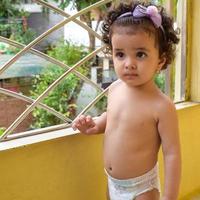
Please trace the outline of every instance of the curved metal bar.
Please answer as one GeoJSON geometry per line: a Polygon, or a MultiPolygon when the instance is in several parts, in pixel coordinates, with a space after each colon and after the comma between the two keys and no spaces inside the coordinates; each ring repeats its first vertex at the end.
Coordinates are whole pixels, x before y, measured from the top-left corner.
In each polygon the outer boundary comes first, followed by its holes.
{"type": "Polygon", "coordinates": [[[35,45],[44,39],[50,34],[54,31],[55,31],[63,26],[72,20],[87,12],[91,9],[102,5],[111,0],[102,0],[88,7],[73,15],[54,26],[50,29],[42,34],[30,43],[23,49],[19,52],[12,58],[7,62],[6,62],[0,70],[0,74],[1,74],[11,65],[26,52],[35,45]]]}
{"type": "MultiPolygon", "coordinates": [[[[34,102],[34,100],[28,97],[18,93],[8,90],[4,89],[5,88],[0,88],[0,93],[4,94],[8,96],[11,96],[24,101],[30,103],[30,104],[34,102]]],[[[72,122],[72,120],[66,117],[57,111],[50,107],[42,103],[39,103],[38,106],[39,107],[51,113],[63,121],[67,123],[72,122]]]]}
{"type": "MultiPolygon", "coordinates": [[[[69,17],[72,15],[70,15],[61,9],[57,7],[55,7],[48,3],[41,0],[35,0],[35,2],[44,6],[51,9],[61,15],[65,17],[69,17]]],[[[86,30],[92,34],[100,40],[102,40],[102,37],[96,32],[91,28],[79,20],[77,19],[75,19],[71,20],[86,30]]],[[[111,3],[112,0],[110,0],[111,3]]]]}
{"type": "Polygon", "coordinates": [[[106,47],[104,46],[99,48],[85,57],[85,58],[81,60],[77,63],[71,68],[64,73],[54,82],[33,102],[19,117],[8,127],[0,138],[0,141],[5,138],[23,121],[34,108],[36,106],[37,106],[40,101],[47,96],[49,92],[57,86],[72,70],[78,67],[90,59],[99,52],[103,50],[106,47]]]}
{"type": "Polygon", "coordinates": [[[100,93],[97,97],[84,108],[75,119],[77,118],[86,112],[94,105],[99,101],[97,100],[99,100],[104,96],[107,91],[108,91],[109,87],[107,87],[104,91],[100,93]]]}
{"type": "Polygon", "coordinates": [[[63,129],[70,128],[71,125],[67,124],[59,124],[61,125],[56,125],[52,126],[39,129],[26,131],[27,132],[18,133],[6,136],[8,137],[4,139],[0,142],[7,141],[15,139],[22,138],[35,135],[46,133],[53,131],[61,130],[63,129]]]}
{"type": "MultiPolygon", "coordinates": [[[[72,67],[69,67],[69,66],[65,64],[60,61],[56,60],[56,59],[45,54],[35,49],[31,48],[29,51],[34,54],[42,58],[43,58],[48,61],[63,68],[64,69],[69,69],[72,67]]],[[[104,91],[103,90],[100,86],[89,79],[76,70],[73,70],[72,73],[73,73],[78,76],[78,77],[91,85],[96,89],[100,91],[104,91]]],[[[26,46],[22,44],[21,44],[9,39],[5,38],[1,36],[0,37],[0,41],[2,41],[18,48],[23,48],[26,46]]]]}

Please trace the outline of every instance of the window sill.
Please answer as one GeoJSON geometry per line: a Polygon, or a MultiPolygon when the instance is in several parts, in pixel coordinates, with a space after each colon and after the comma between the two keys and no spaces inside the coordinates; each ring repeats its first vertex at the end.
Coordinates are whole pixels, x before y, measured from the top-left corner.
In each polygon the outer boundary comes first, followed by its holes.
{"type": "MultiPolygon", "coordinates": [[[[8,140],[0,142],[0,151],[2,151],[12,149],[29,145],[50,140],[64,137],[77,134],[78,133],[79,133],[78,131],[74,131],[73,129],[69,127],[65,128],[59,128],[63,126],[64,125],[53,126],[58,128],[56,129],[58,130],[48,131],[47,132],[48,128],[40,129],[42,133],[39,133],[34,134],[34,131],[27,131],[28,132],[19,133],[11,135],[8,136],[8,140]],[[31,134],[33,135],[30,135],[31,134]]],[[[38,132],[38,130],[35,131],[36,133],[36,131],[38,132]]]]}
{"type": "Polygon", "coordinates": [[[187,108],[196,106],[200,105],[200,102],[195,102],[185,101],[187,102],[175,103],[175,106],[177,110],[181,110],[187,108]]]}

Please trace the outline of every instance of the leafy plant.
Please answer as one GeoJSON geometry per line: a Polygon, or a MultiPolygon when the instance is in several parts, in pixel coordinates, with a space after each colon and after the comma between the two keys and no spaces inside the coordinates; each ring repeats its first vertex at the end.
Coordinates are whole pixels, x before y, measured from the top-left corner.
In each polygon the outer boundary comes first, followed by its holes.
{"type": "Polygon", "coordinates": [[[163,93],[165,90],[165,78],[164,74],[160,73],[161,74],[157,74],[154,79],[154,80],[156,84],[161,90],[163,93]]]}
{"type": "Polygon", "coordinates": [[[107,105],[107,98],[108,97],[104,96],[96,103],[96,108],[98,109],[99,113],[102,113],[106,111],[107,105]]]}
{"type": "MultiPolygon", "coordinates": [[[[81,83],[82,83],[78,77],[71,73],[52,91],[49,94],[43,101],[43,103],[49,106],[62,113],[66,116],[72,118],[74,117],[76,108],[75,101],[81,87],[81,83]]],[[[59,42],[57,46],[53,47],[52,50],[48,51],[49,55],[65,63],[70,66],[74,65],[77,62],[84,57],[87,53],[85,51],[83,46],[77,46],[73,44],[68,41],[64,42],[59,42]]],[[[37,98],[51,83],[64,73],[65,70],[58,67],[54,65],[50,65],[38,76],[33,80],[33,88],[31,92],[33,98],[37,98]]],[[[56,117],[44,110],[37,107],[32,113],[34,117],[34,121],[31,127],[34,128],[40,128],[52,125],[58,124],[62,121],[56,117]]],[[[79,72],[80,72],[86,75],[88,71],[86,68],[87,65],[80,67],[79,72]]]]}
{"type": "MultiPolygon", "coordinates": [[[[14,40],[23,44],[27,44],[31,42],[36,36],[36,34],[32,29],[28,28],[26,24],[27,17],[29,16],[29,13],[20,8],[19,5],[23,2],[20,0],[1,0],[0,3],[0,35],[14,40]]],[[[19,50],[11,47],[11,50],[8,51],[15,51],[12,53],[15,53],[19,50]]]]}
{"type": "MultiPolygon", "coordinates": [[[[79,84],[79,80],[75,75],[71,74],[63,81],[51,92],[49,94],[43,101],[43,103],[47,105],[64,114],[65,116],[70,117],[73,115],[73,111],[76,107],[73,101],[76,97],[77,94],[72,92],[76,89],[74,88],[79,84]]],[[[33,97],[35,98],[43,91],[57,78],[61,75],[63,74],[64,70],[52,65],[45,70],[44,70],[42,74],[37,77],[34,81],[34,90],[31,92],[33,97]]],[[[33,111],[34,120],[34,124],[31,126],[35,128],[40,128],[52,125],[58,124],[61,122],[58,118],[44,110],[39,108],[38,108],[33,111]]]]}
{"type": "Polygon", "coordinates": [[[0,127],[0,136],[4,133],[5,129],[4,127],[0,127]]]}
{"type": "Polygon", "coordinates": [[[6,18],[16,16],[14,17],[19,16],[20,16],[20,12],[19,8],[16,7],[17,4],[20,4],[20,0],[1,0],[0,3],[0,18],[6,18]]]}
{"type": "Polygon", "coordinates": [[[15,31],[12,32],[14,33],[12,33],[10,38],[14,40],[23,44],[27,44],[26,45],[30,43],[36,36],[35,30],[34,32],[31,28],[29,28],[25,31],[23,31],[22,27],[19,26],[15,31]]]}
{"type": "Polygon", "coordinates": [[[78,45],[74,43],[71,41],[66,40],[66,41],[61,40],[55,45],[57,46],[51,46],[51,49],[48,51],[47,52],[48,55],[57,59],[61,61],[70,66],[74,65],[77,62],[82,58],[86,56],[88,53],[83,45],[78,45]]]}
{"type": "MultiPolygon", "coordinates": [[[[1,30],[1,25],[0,28],[0,34],[5,37],[9,36],[9,38],[15,41],[26,45],[30,43],[35,37],[36,39],[36,32],[30,28],[27,28],[24,32],[22,24],[16,23],[14,24],[10,24],[12,25],[7,24],[6,26],[11,27],[9,30],[7,29],[8,32],[5,32],[5,35],[1,34],[3,33],[1,30]]],[[[6,49],[5,54],[13,54],[17,53],[20,49],[17,48],[9,45],[6,49]]]]}

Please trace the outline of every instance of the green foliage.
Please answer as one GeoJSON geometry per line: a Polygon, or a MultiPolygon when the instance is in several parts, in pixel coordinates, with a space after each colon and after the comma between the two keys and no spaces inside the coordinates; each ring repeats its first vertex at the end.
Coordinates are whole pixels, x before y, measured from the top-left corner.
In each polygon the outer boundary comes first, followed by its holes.
{"type": "Polygon", "coordinates": [[[73,8],[77,8],[77,10],[80,10],[99,1],[100,0],[85,0],[87,1],[79,0],[53,0],[58,3],[60,8],[64,9],[65,8],[71,3],[73,7],[73,8]]]}
{"type": "Polygon", "coordinates": [[[96,104],[97,105],[95,105],[99,112],[101,113],[106,112],[107,104],[107,96],[103,96],[96,104]]]}
{"type": "Polygon", "coordinates": [[[0,42],[0,52],[2,52],[6,51],[7,47],[7,44],[5,43],[0,42]]]}
{"type": "Polygon", "coordinates": [[[89,6],[98,2],[100,0],[89,0],[85,1],[79,0],[74,0],[73,2],[75,7],[79,8],[77,9],[80,10],[89,6]]]}
{"type": "MultiPolygon", "coordinates": [[[[27,28],[24,32],[22,24],[17,22],[15,23],[2,25],[5,29],[7,26],[7,34],[5,31],[5,35],[1,34],[4,33],[1,28],[1,25],[0,28],[0,32],[1,36],[8,37],[8,35],[10,39],[15,41],[26,45],[28,44],[36,38],[36,32],[30,28],[27,28]]],[[[12,46],[8,46],[5,52],[7,54],[14,54],[21,50],[21,49],[16,48],[12,46]]]]}
{"type": "MultiPolygon", "coordinates": [[[[71,73],[54,89],[54,90],[50,92],[48,96],[43,100],[43,103],[53,108],[68,117],[73,118],[75,114],[76,107],[75,102],[77,96],[80,90],[81,85],[81,81],[78,77],[71,73]]],[[[87,53],[82,46],[77,46],[68,42],[64,43],[59,42],[57,46],[52,48],[52,50],[48,51],[49,55],[65,63],[70,66],[74,65],[77,62],[84,57],[87,53]]],[[[36,77],[33,82],[33,88],[31,92],[33,99],[37,98],[49,85],[66,71],[66,70],[60,68],[54,65],[49,65],[43,72],[43,73],[36,77]]],[[[44,110],[37,107],[32,113],[34,117],[34,121],[31,128],[40,128],[61,123],[61,121],[56,117],[44,110]]],[[[78,71],[86,75],[88,71],[82,66],[78,71]]]]}
{"type": "MultiPolygon", "coordinates": [[[[25,21],[29,14],[22,9],[18,9],[20,8],[17,6],[21,4],[21,0],[0,0],[0,35],[4,37],[10,38],[14,40],[23,44],[27,44],[31,42],[36,36],[36,34],[32,29],[23,26],[23,22],[22,17],[25,21]]],[[[7,48],[8,53],[15,53],[19,51],[20,50],[12,47],[7,48]]]]}
{"type": "MultiPolygon", "coordinates": [[[[163,4],[167,1],[165,0],[158,0],[159,3],[163,5],[165,5],[163,4]]],[[[174,5],[176,5],[178,1],[179,0],[174,0],[172,1],[174,5]]]]}
{"type": "Polygon", "coordinates": [[[77,62],[82,58],[86,56],[87,54],[87,53],[82,45],[81,46],[77,45],[70,41],[59,41],[57,45],[50,48],[52,49],[47,52],[49,56],[53,57],[61,61],[70,66],[74,65],[77,62]]]}
{"type": "Polygon", "coordinates": [[[21,24],[15,24],[14,26],[13,24],[13,28],[12,26],[13,29],[12,33],[10,37],[11,39],[23,44],[27,44],[26,45],[30,43],[35,37],[36,39],[36,34],[34,30],[33,32],[33,30],[29,28],[25,31],[24,32],[23,28],[21,24]]]}
{"type": "Polygon", "coordinates": [[[155,76],[154,80],[156,84],[161,90],[163,93],[165,90],[165,78],[164,74],[160,73],[155,76]]]}
{"type": "Polygon", "coordinates": [[[0,3],[0,18],[4,17],[2,18],[4,18],[20,16],[20,12],[19,8],[16,7],[17,4],[20,4],[20,0],[1,0],[0,3]]]}
{"type": "MultiPolygon", "coordinates": [[[[172,13],[174,17],[177,15],[177,6],[178,0],[172,0],[171,3],[173,4],[173,8],[172,13]]],[[[162,5],[165,5],[166,1],[167,0],[157,0],[158,3],[162,5]]],[[[152,0],[153,2],[156,0],[152,0]]]]}
{"type": "Polygon", "coordinates": [[[11,35],[11,31],[12,25],[11,24],[0,24],[0,35],[4,37],[9,37],[10,33],[11,35]]]}
{"type": "MultiPolygon", "coordinates": [[[[73,92],[78,84],[79,84],[79,80],[75,75],[71,74],[63,81],[51,92],[49,94],[43,101],[43,103],[47,105],[64,114],[65,116],[70,117],[74,114],[69,112],[71,112],[76,108],[74,104],[73,99],[75,99],[77,94],[73,92]]],[[[34,84],[33,89],[31,93],[33,98],[35,98],[41,93],[57,78],[61,75],[63,74],[64,70],[52,65],[45,70],[44,69],[43,73],[34,80],[34,84]]],[[[52,125],[58,124],[61,122],[58,118],[44,110],[39,108],[36,108],[33,112],[34,120],[35,118],[34,123],[31,128],[40,128],[52,125]]]]}
{"type": "Polygon", "coordinates": [[[4,133],[5,129],[4,127],[0,127],[0,136],[4,133]]]}

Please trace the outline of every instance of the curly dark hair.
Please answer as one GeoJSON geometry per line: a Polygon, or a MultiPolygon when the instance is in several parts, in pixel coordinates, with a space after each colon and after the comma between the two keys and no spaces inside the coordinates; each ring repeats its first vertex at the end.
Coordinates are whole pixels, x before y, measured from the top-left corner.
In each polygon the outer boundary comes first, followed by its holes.
{"type": "Polygon", "coordinates": [[[138,30],[141,29],[151,34],[152,32],[155,36],[155,42],[158,47],[159,51],[159,57],[165,55],[166,59],[166,63],[163,65],[162,70],[167,68],[168,65],[172,63],[172,62],[175,57],[176,44],[178,44],[179,40],[177,31],[174,30],[173,26],[174,22],[173,18],[168,16],[164,8],[160,6],[156,6],[155,4],[151,3],[146,3],[141,1],[137,1],[133,0],[132,3],[128,4],[120,3],[119,7],[113,8],[108,12],[105,18],[101,28],[103,38],[103,42],[108,45],[104,53],[111,54],[112,50],[112,45],[111,41],[112,35],[116,27],[126,27],[131,28],[133,33],[138,30]],[[153,5],[157,7],[161,16],[162,20],[162,24],[163,30],[160,28],[156,28],[155,26],[149,17],[134,18],[133,16],[122,17],[118,17],[127,12],[132,12],[139,4],[147,7],[153,5]]]}

